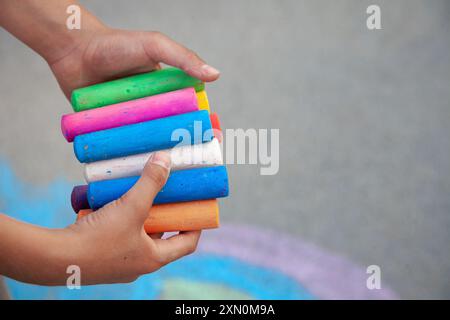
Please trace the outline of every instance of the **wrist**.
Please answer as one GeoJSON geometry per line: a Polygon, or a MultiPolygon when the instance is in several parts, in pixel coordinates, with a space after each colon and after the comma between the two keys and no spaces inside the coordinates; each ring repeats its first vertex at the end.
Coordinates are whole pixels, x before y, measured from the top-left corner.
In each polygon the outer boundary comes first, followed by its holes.
{"type": "Polygon", "coordinates": [[[47,245],[43,249],[43,261],[48,263],[44,263],[37,277],[38,281],[32,281],[35,283],[41,281],[46,285],[65,285],[67,280],[70,275],[68,268],[73,265],[78,266],[80,265],[82,251],[81,250],[80,239],[68,227],[63,229],[45,229],[47,241],[47,245]]]}
{"type": "Polygon", "coordinates": [[[69,56],[80,57],[91,40],[93,38],[97,35],[107,32],[109,28],[94,16],[87,11],[83,9],[81,15],[82,22],[80,28],[71,30],[65,26],[57,32],[51,45],[43,47],[43,50],[37,52],[46,60],[46,62],[51,66],[69,56]]]}
{"type": "Polygon", "coordinates": [[[0,0],[1,9],[0,12],[0,26],[8,31],[40,55],[50,64],[60,59],[86,42],[97,32],[107,27],[87,10],[81,6],[74,0],[41,1],[37,0],[24,0],[18,1],[0,0]],[[67,22],[71,15],[66,11],[70,5],[77,5],[80,11],[80,29],[68,29],[67,22]]]}
{"type": "Polygon", "coordinates": [[[50,229],[36,226],[18,221],[0,213],[0,228],[2,231],[0,234],[0,274],[4,275],[23,282],[45,285],[64,285],[68,276],[66,272],[67,268],[77,258],[77,251],[76,238],[66,229],[50,229]]]}

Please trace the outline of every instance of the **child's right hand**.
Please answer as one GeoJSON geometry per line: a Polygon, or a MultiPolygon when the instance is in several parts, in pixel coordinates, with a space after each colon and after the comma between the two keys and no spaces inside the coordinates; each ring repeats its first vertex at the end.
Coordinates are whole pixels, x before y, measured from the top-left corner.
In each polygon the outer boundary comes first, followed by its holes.
{"type": "Polygon", "coordinates": [[[123,197],[84,217],[66,229],[71,238],[71,242],[74,246],[73,257],[68,263],[78,265],[81,270],[81,280],[82,284],[129,282],[134,280],[141,275],[152,272],[169,263],[195,251],[200,235],[200,231],[184,232],[164,240],[160,239],[161,235],[154,235],[150,236],[145,233],[143,225],[149,213],[154,198],[166,182],[170,169],[170,156],[164,152],[157,152],[147,164],[138,182],[123,197]]]}
{"type": "Polygon", "coordinates": [[[81,272],[81,284],[89,284],[131,282],[141,275],[152,272],[171,262],[195,251],[200,235],[200,231],[182,232],[165,240],[161,239],[161,235],[147,235],[144,230],[144,222],[151,211],[152,201],[166,182],[170,171],[170,156],[164,152],[157,152],[147,163],[139,180],[126,194],[119,199],[80,219],[74,224],[62,229],[49,229],[21,222],[0,213],[0,274],[20,281],[43,285],[65,285],[70,274],[67,273],[69,266],[75,265],[79,267],[81,272]]]}

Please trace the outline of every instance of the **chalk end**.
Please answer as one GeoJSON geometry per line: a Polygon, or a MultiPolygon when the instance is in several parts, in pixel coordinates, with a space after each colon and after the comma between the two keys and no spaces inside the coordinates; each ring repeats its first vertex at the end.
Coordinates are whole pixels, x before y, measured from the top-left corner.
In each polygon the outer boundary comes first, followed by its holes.
{"type": "Polygon", "coordinates": [[[66,141],[71,142],[73,142],[73,136],[71,136],[67,128],[68,128],[68,124],[69,116],[68,114],[62,116],[60,122],[60,126],[62,134],[66,140],[66,141]]]}
{"type": "Polygon", "coordinates": [[[211,125],[213,129],[214,133],[214,136],[219,140],[217,141],[222,142],[222,140],[223,136],[219,118],[217,114],[218,113],[211,113],[210,115],[211,125]]]}
{"type": "Polygon", "coordinates": [[[229,195],[229,180],[227,170],[225,166],[221,166],[217,168],[221,168],[218,170],[222,170],[223,174],[224,183],[224,187],[222,195],[222,197],[228,197],[229,195]]]}
{"type": "Polygon", "coordinates": [[[72,107],[75,113],[76,112],[80,111],[80,107],[78,98],[78,94],[77,90],[73,90],[71,94],[71,98],[70,99],[72,107]]]}
{"type": "Polygon", "coordinates": [[[206,91],[201,91],[196,93],[198,105],[198,109],[201,110],[208,110],[206,111],[210,112],[210,107],[209,102],[206,91]]]}
{"type": "Polygon", "coordinates": [[[220,212],[218,202],[216,198],[214,201],[215,218],[215,224],[214,228],[219,228],[220,226],[220,212]]]}
{"type": "Polygon", "coordinates": [[[73,142],[73,150],[76,158],[81,162],[80,157],[81,157],[81,153],[79,149],[79,137],[75,137],[75,138],[73,142]]]}
{"type": "Polygon", "coordinates": [[[89,146],[89,145],[84,144],[84,142],[83,135],[79,135],[74,138],[73,143],[73,148],[75,156],[81,164],[87,162],[88,156],[87,158],[86,152],[88,152],[89,146]]]}
{"type": "Polygon", "coordinates": [[[84,178],[87,183],[90,183],[91,181],[91,166],[89,164],[85,164],[83,168],[83,172],[84,178]]]}
{"type": "Polygon", "coordinates": [[[205,85],[203,81],[202,83],[199,79],[199,81],[194,87],[194,88],[196,92],[200,92],[205,90],[205,85]]]}
{"type": "Polygon", "coordinates": [[[87,197],[87,190],[88,186],[86,185],[78,185],[73,188],[71,195],[71,204],[73,209],[77,214],[80,210],[85,209],[90,209],[87,197]]]}

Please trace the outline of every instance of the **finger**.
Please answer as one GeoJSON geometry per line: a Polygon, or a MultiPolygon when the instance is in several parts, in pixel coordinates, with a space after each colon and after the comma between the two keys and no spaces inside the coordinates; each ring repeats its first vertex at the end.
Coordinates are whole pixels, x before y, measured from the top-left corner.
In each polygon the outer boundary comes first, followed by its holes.
{"type": "Polygon", "coordinates": [[[126,68],[120,69],[111,70],[110,72],[103,72],[102,81],[110,81],[142,73],[150,72],[158,69],[156,64],[154,65],[149,64],[147,65],[140,65],[135,67],[127,66],[126,68]]]}
{"type": "Polygon", "coordinates": [[[162,239],[154,240],[159,252],[162,264],[164,265],[174,261],[182,257],[192,253],[196,250],[201,233],[201,231],[190,231],[186,232],[182,232],[167,239],[162,239]]]}
{"type": "Polygon", "coordinates": [[[137,218],[139,223],[143,223],[148,217],[154,198],[165,184],[167,180],[170,170],[171,161],[169,153],[160,151],[153,154],[147,162],[140,178],[130,190],[126,194],[122,196],[121,201],[125,206],[131,208],[137,218]]]}
{"type": "Polygon", "coordinates": [[[216,69],[206,64],[197,54],[162,34],[157,32],[152,32],[145,37],[144,43],[144,47],[148,55],[158,62],[162,62],[172,66],[178,67],[190,75],[203,81],[208,82],[216,80],[220,76],[220,72],[216,69]]]}

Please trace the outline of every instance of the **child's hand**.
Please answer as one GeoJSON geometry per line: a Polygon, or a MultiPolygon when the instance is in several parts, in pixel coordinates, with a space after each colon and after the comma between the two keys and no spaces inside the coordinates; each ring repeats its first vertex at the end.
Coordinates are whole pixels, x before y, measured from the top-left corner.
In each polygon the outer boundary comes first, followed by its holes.
{"type": "MultiPolygon", "coordinates": [[[[78,265],[81,270],[81,283],[86,284],[132,281],[140,275],[154,271],[166,264],[194,251],[200,236],[200,232],[184,232],[163,241],[156,235],[151,237],[145,234],[143,224],[149,213],[152,200],[166,182],[170,166],[168,154],[157,153],[147,165],[141,177],[134,187],[120,199],[81,219],[76,223],[64,229],[48,229],[17,221],[0,213],[0,274],[25,282],[47,285],[64,285],[68,276],[66,270],[69,265],[78,265]]],[[[41,55],[49,64],[66,96],[70,95],[73,89],[129,75],[159,68],[160,62],[181,68],[189,74],[204,81],[213,81],[219,77],[219,72],[206,64],[196,54],[158,32],[136,32],[111,29],[107,27],[81,6],[81,29],[69,30],[66,26],[66,9],[77,2],[73,0],[40,1],[36,0],[0,1],[0,25],[41,55]]]]}
{"type": "Polygon", "coordinates": [[[21,0],[19,6],[17,1],[0,1],[0,25],[41,55],[49,64],[59,83],[65,95],[69,97],[73,89],[134,74],[153,70],[159,67],[160,62],[180,68],[192,76],[206,82],[216,80],[219,76],[219,71],[209,66],[193,52],[160,33],[153,32],[128,31],[109,28],[82,6],[73,0],[21,0]],[[68,16],[66,12],[70,5],[76,5],[80,10],[81,23],[78,29],[70,30],[66,25],[68,16]]]}
{"type": "Polygon", "coordinates": [[[82,38],[81,43],[69,54],[63,58],[54,62],[49,61],[50,66],[66,96],[69,97],[72,90],[81,87],[129,75],[150,71],[159,68],[160,62],[182,69],[192,76],[205,81],[213,81],[219,77],[219,71],[209,66],[193,52],[160,33],[156,32],[142,32],[111,29],[102,27],[92,32],[92,36],[82,38]]]}
{"type": "Polygon", "coordinates": [[[44,285],[65,285],[69,276],[66,272],[69,266],[76,265],[81,269],[81,284],[131,282],[141,275],[155,271],[166,264],[193,252],[196,248],[200,235],[200,231],[184,232],[164,240],[160,239],[161,235],[147,235],[144,230],[144,222],[151,212],[152,200],[166,182],[170,169],[170,156],[164,152],[157,152],[147,164],[140,178],[131,190],[119,199],[84,217],[65,229],[49,229],[23,223],[0,213],[0,274],[25,282],[44,285]]]}
{"type": "Polygon", "coordinates": [[[76,246],[72,263],[81,267],[82,284],[125,282],[134,281],[138,276],[155,271],[166,264],[193,252],[196,248],[200,235],[200,231],[190,232],[184,232],[165,240],[160,239],[161,235],[155,235],[151,237],[145,233],[143,225],[149,213],[153,199],[165,183],[169,174],[170,164],[170,158],[167,153],[158,152],[147,164],[141,177],[132,189],[121,198],[109,204],[95,212],[82,218],[66,230],[73,236],[73,242],[76,246]]]}

